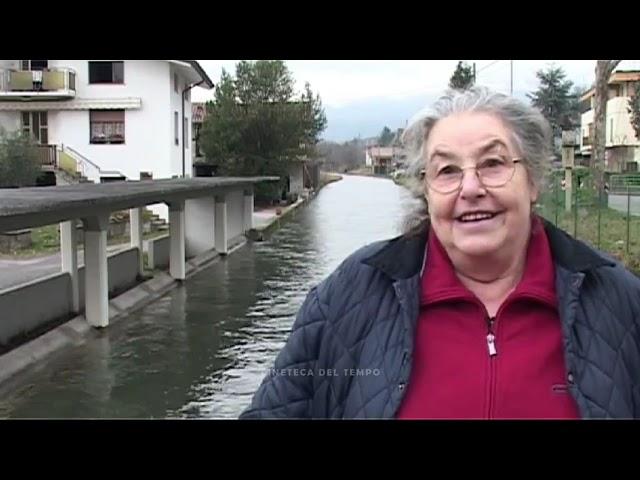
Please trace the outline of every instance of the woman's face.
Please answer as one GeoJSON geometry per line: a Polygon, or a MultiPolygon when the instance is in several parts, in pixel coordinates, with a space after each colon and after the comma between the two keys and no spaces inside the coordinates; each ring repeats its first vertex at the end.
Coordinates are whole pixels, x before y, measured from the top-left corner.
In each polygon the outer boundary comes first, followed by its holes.
{"type": "Polygon", "coordinates": [[[455,252],[470,256],[484,256],[510,250],[516,245],[525,244],[529,234],[531,205],[537,198],[538,191],[531,183],[523,163],[515,163],[512,177],[502,186],[496,187],[484,185],[474,169],[468,167],[484,166],[480,173],[486,172],[487,184],[503,160],[510,166],[510,160],[519,156],[512,139],[511,132],[497,116],[487,113],[469,112],[449,116],[437,122],[431,131],[424,149],[426,166],[425,185],[432,227],[441,243],[449,253],[455,252]],[[438,186],[434,178],[456,177],[454,172],[459,168],[463,169],[462,181],[458,189],[448,193],[441,192],[450,188],[433,190],[438,186]]]}

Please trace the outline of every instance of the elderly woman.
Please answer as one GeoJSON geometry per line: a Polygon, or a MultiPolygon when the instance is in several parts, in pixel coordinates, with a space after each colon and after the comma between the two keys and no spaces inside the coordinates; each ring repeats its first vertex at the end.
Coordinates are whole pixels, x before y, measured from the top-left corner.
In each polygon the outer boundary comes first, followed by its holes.
{"type": "Polygon", "coordinates": [[[290,337],[241,418],[396,418],[400,419],[525,418],[640,418],[640,280],[618,263],[546,222],[533,212],[550,156],[550,126],[538,111],[513,98],[481,88],[446,93],[432,109],[419,116],[405,132],[405,143],[416,151],[413,173],[420,181],[423,213],[401,237],[367,246],[346,259],[338,269],[309,293],[295,321],[290,337]]]}

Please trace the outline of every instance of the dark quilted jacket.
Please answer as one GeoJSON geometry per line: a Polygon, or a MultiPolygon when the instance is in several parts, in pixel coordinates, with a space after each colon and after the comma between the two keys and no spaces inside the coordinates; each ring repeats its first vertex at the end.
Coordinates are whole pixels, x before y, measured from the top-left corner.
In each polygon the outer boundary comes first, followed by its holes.
{"type": "MultiPolygon", "coordinates": [[[[426,232],[422,235],[401,237],[367,246],[352,255],[322,283],[311,290],[298,314],[287,342],[241,418],[393,418],[398,410],[410,375],[414,333],[419,311],[420,277],[425,255],[426,232]]],[[[556,282],[560,317],[562,322],[569,389],[576,401],[583,418],[640,418],[640,279],[607,257],[545,222],[556,267],[556,282]]]]}

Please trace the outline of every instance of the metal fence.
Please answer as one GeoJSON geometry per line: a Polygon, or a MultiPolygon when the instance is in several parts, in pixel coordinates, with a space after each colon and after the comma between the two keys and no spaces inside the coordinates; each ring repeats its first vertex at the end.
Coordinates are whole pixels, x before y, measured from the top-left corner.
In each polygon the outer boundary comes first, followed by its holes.
{"type": "Polygon", "coordinates": [[[617,174],[605,174],[604,183],[600,189],[592,172],[586,168],[576,168],[571,172],[571,176],[567,178],[564,169],[554,170],[548,177],[536,207],[538,213],[571,235],[623,261],[636,271],[640,270],[640,174],[621,175],[617,174]]]}

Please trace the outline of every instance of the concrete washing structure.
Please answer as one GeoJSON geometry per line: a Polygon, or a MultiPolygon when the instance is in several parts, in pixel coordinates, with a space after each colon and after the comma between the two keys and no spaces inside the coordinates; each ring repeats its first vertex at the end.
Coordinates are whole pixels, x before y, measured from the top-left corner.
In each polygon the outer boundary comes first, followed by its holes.
{"type": "Polygon", "coordinates": [[[129,288],[142,278],[143,270],[142,208],[149,204],[164,203],[169,207],[169,238],[163,240],[169,247],[169,275],[173,280],[185,280],[188,258],[214,253],[225,256],[237,239],[252,229],[254,203],[253,186],[259,182],[278,181],[277,177],[214,177],[97,184],[84,184],[55,187],[0,189],[0,232],[60,223],[61,263],[63,272],[0,292],[0,345],[6,345],[14,339],[37,331],[58,318],[80,313],[84,306],[84,317],[89,327],[106,328],[114,312],[110,312],[109,294],[129,288]],[[111,256],[107,256],[107,231],[110,212],[130,210],[131,248],[111,256]],[[76,226],[78,218],[84,223],[84,269],[78,269],[76,226]]]}

